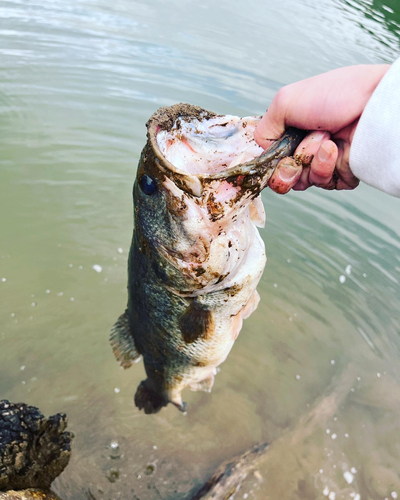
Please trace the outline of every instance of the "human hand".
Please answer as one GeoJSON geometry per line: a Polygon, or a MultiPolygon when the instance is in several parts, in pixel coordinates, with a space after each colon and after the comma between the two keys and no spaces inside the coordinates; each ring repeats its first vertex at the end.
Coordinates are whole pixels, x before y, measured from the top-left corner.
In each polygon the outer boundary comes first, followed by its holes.
{"type": "Polygon", "coordinates": [[[350,147],[358,121],[369,99],[390,65],[359,65],[341,68],[285,86],[278,91],[269,108],[259,123],[255,131],[255,140],[262,148],[268,148],[274,140],[278,139],[289,126],[311,131],[296,149],[295,158],[284,158],[279,163],[269,182],[269,186],[276,192],[282,194],[286,193],[292,188],[296,190],[304,190],[311,186],[316,186],[326,189],[354,189],[360,181],[352,174],[349,164],[350,147]]]}

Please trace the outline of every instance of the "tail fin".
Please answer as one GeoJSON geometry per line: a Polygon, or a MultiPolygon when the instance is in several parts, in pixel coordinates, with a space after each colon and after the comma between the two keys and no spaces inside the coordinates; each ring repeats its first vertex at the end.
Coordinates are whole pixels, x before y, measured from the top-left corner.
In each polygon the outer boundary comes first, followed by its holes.
{"type": "Polygon", "coordinates": [[[168,400],[161,394],[157,392],[153,389],[148,386],[147,380],[140,382],[134,398],[135,405],[139,408],[139,410],[143,409],[146,414],[151,414],[159,412],[162,408],[168,404],[168,400]]]}

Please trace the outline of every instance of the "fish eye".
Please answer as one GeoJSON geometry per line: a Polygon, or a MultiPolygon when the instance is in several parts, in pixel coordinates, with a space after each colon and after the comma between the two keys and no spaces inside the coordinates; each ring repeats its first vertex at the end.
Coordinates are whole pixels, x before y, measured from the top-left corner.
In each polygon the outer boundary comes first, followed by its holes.
{"type": "Polygon", "coordinates": [[[147,195],[151,195],[154,194],[157,189],[157,184],[155,180],[148,176],[148,175],[144,174],[140,179],[139,183],[142,191],[147,195]]]}

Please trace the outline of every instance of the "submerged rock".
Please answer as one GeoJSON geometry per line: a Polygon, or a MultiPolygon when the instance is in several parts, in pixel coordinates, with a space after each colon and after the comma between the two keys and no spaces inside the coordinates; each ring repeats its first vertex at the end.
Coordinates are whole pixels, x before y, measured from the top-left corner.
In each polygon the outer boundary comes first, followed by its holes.
{"type": "Polygon", "coordinates": [[[18,491],[10,490],[6,492],[0,493],[0,500],[62,500],[57,496],[53,492],[35,489],[27,489],[18,491]]]}
{"type": "Polygon", "coordinates": [[[71,452],[71,442],[73,434],[65,430],[67,426],[67,418],[65,414],[58,414],[47,418],[35,407],[21,403],[13,404],[6,400],[0,400],[0,490],[7,493],[0,493],[0,500],[25,499],[41,499],[52,500],[58,498],[49,489],[52,482],[58,477],[68,464],[71,452]]]}
{"type": "MultiPolygon", "coordinates": [[[[321,463],[325,454],[324,447],[316,445],[319,433],[325,434],[326,422],[333,417],[348,395],[355,378],[355,370],[353,365],[349,365],[337,376],[333,378],[330,385],[322,396],[315,401],[308,412],[299,419],[292,428],[288,429],[282,436],[268,446],[264,444],[257,446],[238,457],[225,461],[199,490],[192,492],[186,500],[227,500],[233,498],[240,491],[240,498],[248,498],[249,494],[245,491],[254,491],[256,485],[264,484],[269,498],[275,498],[285,500],[296,498],[311,499],[321,498],[320,493],[312,482],[307,481],[309,473],[300,465],[304,462],[314,464],[321,463]]],[[[255,498],[266,498],[265,493],[259,491],[255,498]]]]}

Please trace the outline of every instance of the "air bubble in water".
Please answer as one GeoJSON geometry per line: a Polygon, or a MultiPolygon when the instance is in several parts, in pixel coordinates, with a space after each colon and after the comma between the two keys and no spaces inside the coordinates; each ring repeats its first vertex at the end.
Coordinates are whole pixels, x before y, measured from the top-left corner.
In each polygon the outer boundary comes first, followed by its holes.
{"type": "Polygon", "coordinates": [[[351,484],[353,481],[354,477],[352,473],[348,471],[346,471],[346,473],[345,471],[343,475],[344,477],[344,478],[348,484],[351,484]]]}

